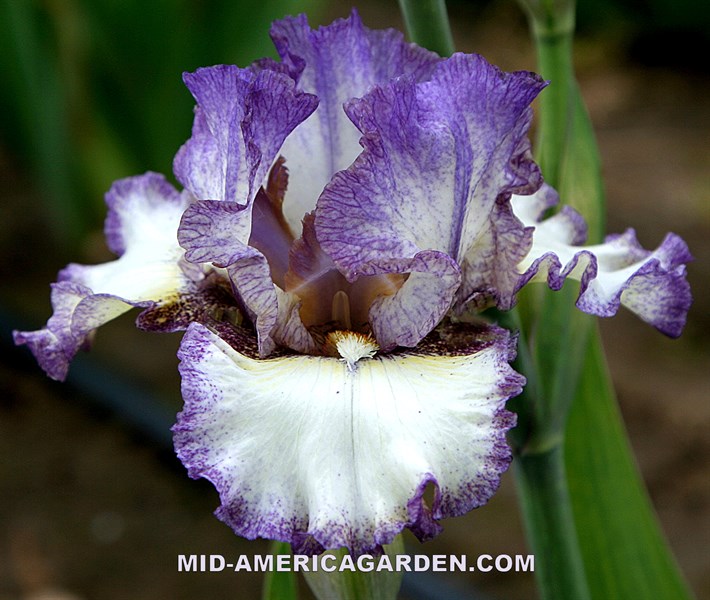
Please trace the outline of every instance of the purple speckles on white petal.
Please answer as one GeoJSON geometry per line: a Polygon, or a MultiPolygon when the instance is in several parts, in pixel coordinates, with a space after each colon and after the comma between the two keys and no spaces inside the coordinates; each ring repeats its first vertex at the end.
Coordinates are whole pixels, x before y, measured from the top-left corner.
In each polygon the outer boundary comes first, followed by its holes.
{"type": "Polygon", "coordinates": [[[177,241],[177,231],[181,215],[188,201],[187,196],[178,194],[160,175],[149,173],[144,175],[117,181],[108,193],[109,215],[106,222],[107,237],[113,250],[120,254],[119,258],[110,262],[92,266],[71,264],[60,272],[52,291],[54,313],[44,329],[34,332],[15,332],[15,343],[26,343],[51,377],[61,379],[65,378],[69,363],[80,347],[86,343],[94,329],[134,307],[148,307],[175,297],[183,290],[192,285],[181,265],[183,251],[177,241]]]}
{"type": "MultiPolygon", "coordinates": [[[[531,117],[530,103],[545,84],[531,73],[504,73],[477,56],[457,55],[437,65],[430,81],[418,82],[404,77],[373,89],[363,98],[348,102],[346,112],[363,133],[364,151],[349,168],[336,174],[320,196],[316,209],[315,232],[322,247],[350,281],[377,266],[379,274],[387,266],[402,274],[402,266],[424,251],[447,255],[457,268],[446,275],[431,273],[425,286],[412,284],[424,282],[422,270],[396,294],[400,309],[379,322],[378,342],[389,348],[392,340],[412,346],[437,323],[454,302],[459,308],[478,294],[489,296],[502,307],[510,301],[516,281],[515,266],[530,248],[530,234],[512,214],[507,200],[511,192],[536,189],[541,183],[539,171],[531,159],[526,135],[531,117]],[[385,332],[385,323],[394,319],[410,322],[410,331],[385,332]],[[413,319],[408,319],[407,308],[428,306],[433,310],[410,312],[413,319]],[[407,302],[405,296],[409,291],[421,294],[407,302]]],[[[374,311],[394,301],[386,297],[373,307],[374,311]]]]}
{"type": "Polygon", "coordinates": [[[504,408],[505,400],[520,392],[524,379],[509,368],[509,341],[505,331],[481,328],[453,354],[436,356],[431,354],[450,342],[437,338],[423,344],[423,352],[377,356],[360,360],[352,371],[337,358],[294,356],[259,361],[239,353],[204,326],[191,325],[180,349],[185,407],[174,429],[176,450],[192,477],[205,477],[217,486],[222,504],[216,514],[241,535],[251,539],[261,537],[290,541],[299,552],[346,546],[357,555],[389,542],[406,526],[425,539],[439,532],[438,519],[462,514],[487,501],[497,487],[500,475],[511,459],[504,436],[515,420],[504,408]],[[437,487],[432,507],[424,506],[422,495],[428,482],[437,487]]]}
{"type": "Polygon", "coordinates": [[[249,205],[258,191],[286,136],[315,110],[318,102],[316,97],[296,90],[294,80],[286,74],[266,69],[241,69],[232,65],[220,65],[201,69],[184,75],[185,82],[198,103],[192,138],[179,150],[174,162],[174,170],[177,178],[197,199],[234,201],[243,206],[249,205]]]}
{"type": "Polygon", "coordinates": [[[86,340],[74,336],[71,331],[71,321],[73,313],[78,303],[91,293],[86,287],[79,284],[68,282],[52,283],[51,292],[51,297],[53,313],[44,328],[36,331],[27,332],[13,331],[14,342],[19,345],[26,344],[34,355],[42,368],[52,379],[63,381],[66,377],[71,360],[86,340]]]}
{"type": "Polygon", "coordinates": [[[345,168],[355,159],[361,150],[358,142],[360,134],[343,111],[343,104],[353,98],[362,96],[372,84],[384,83],[397,76],[406,75],[418,80],[427,78],[436,64],[441,60],[437,55],[413,44],[406,43],[401,33],[394,30],[373,31],[365,27],[354,10],[349,19],[340,19],[325,27],[311,31],[305,15],[274,22],[271,33],[282,61],[294,71],[301,70],[298,80],[299,89],[316,94],[320,101],[318,110],[289,136],[281,151],[287,161],[291,174],[288,199],[284,206],[285,217],[295,232],[299,229],[300,219],[313,209],[319,194],[335,172],[345,168]]]}
{"type": "Polygon", "coordinates": [[[608,236],[603,244],[588,246],[578,246],[584,235],[583,219],[568,206],[548,219],[539,220],[543,210],[551,205],[549,199],[557,196],[547,185],[536,196],[515,196],[512,202],[516,214],[526,225],[535,226],[532,249],[517,267],[520,275],[518,289],[531,280],[546,279],[551,289],[559,290],[567,277],[581,281],[577,306],[586,313],[607,317],[614,315],[621,304],[670,337],[678,337],[682,331],[692,299],[686,277],[686,263],[693,259],[684,240],[673,234],[668,234],[656,251],[645,251],[637,241],[633,230],[629,229],[624,234],[608,236]]]}

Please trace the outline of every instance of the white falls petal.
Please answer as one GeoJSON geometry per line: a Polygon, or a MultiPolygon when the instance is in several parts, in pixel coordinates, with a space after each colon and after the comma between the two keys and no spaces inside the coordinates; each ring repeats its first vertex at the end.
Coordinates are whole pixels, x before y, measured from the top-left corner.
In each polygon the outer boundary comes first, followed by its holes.
{"type": "Polygon", "coordinates": [[[264,537],[291,542],[297,552],[346,546],[357,554],[389,542],[406,526],[424,540],[439,532],[438,519],[465,513],[489,500],[511,458],[504,436],[515,420],[504,408],[506,399],[520,392],[524,379],[510,368],[510,340],[503,330],[482,329],[465,350],[442,356],[430,353],[446,347],[443,341],[431,342],[426,351],[364,357],[351,365],[337,358],[295,355],[263,360],[241,353],[206,327],[193,323],[184,338],[180,352],[185,407],[174,429],[177,453],[193,477],[206,477],[219,489],[222,504],[216,514],[239,534],[249,538],[264,537]],[[434,501],[429,508],[423,498],[428,483],[435,487],[434,501]]]}

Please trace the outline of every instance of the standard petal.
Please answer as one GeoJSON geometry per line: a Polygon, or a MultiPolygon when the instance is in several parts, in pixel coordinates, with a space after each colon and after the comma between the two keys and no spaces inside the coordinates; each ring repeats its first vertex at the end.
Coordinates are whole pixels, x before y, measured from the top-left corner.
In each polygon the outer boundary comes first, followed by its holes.
{"type": "MultiPolygon", "coordinates": [[[[541,183],[538,169],[532,161],[526,136],[531,116],[530,103],[545,84],[531,73],[503,73],[478,56],[456,55],[438,65],[430,81],[419,83],[404,78],[371,90],[365,98],[351,102],[346,111],[362,131],[365,150],[351,167],[335,175],[318,200],[316,212],[316,234],[322,247],[348,279],[354,279],[375,263],[396,265],[424,251],[436,251],[449,256],[461,269],[459,285],[451,291],[451,278],[440,278],[440,288],[428,286],[432,296],[419,298],[421,304],[440,307],[439,320],[454,301],[460,307],[478,294],[492,296],[495,304],[512,294],[516,278],[503,279],[499,273],[511,273],[530,245],[530,235],[511,212],[507,202],[512,191],[535,190],[541,183]]],[[[400,293],[406,295],[406,282],[400,293]]]]}
{"type": "Polygon", "coordinates": [[[296,89],[294,81],[286,74],[267,69],[243,69],[230,65],[219,65],[184,74],[184,81],[198,103],[192,136],[175,156],[174,169],[177,180],[198,199],[235,201],[243,206],[250,205],[262,183],[286,136],[315,110],[318,102],[316,97],[296,89]]]}
{"type": "Polygon", "coordinates": [[[510,368],[511,344],[506,331],[465,326],[435,332],[417,352],[361,358],[352,369],[339,358],[292,356],[259,361],[245,334],[232,334],[231,345],[203,326],[195,324],[189,328],[180,350],[185,406],[174,429],[176,451],[192,477],[204,477],[216,484],[222,503],[216,514],[239,534],[251,539],[263,537],[291,542],[296,552],[313,552],[345,546],[358,555],[389,542],[406,526],[424,540],[439,532],[439,519],[462,514],[486,502],[494,492],[512,456],[504,438],[515,417],[504,409],[506,399],[519,393],[525,380],[510,368]],[[426,486],[434,487],[434,500],[429,506],[424,499],[426,486]]]}
{"type": "Polygon", "coordinates": [[[634,230],[630,229],[623,234],[607,236],[605,243],[591,246],[580,246],[584,239],[585,225],[581,216],[567,206],[551,217],[542,220],[543,212],[558,202],[556,191],[545,185],[538,193],[532,196],[514,196],[512,202],[515,213],[526,225],[534,227],[532,248],[518,266],[519,278],[518,289],[531,280],[546,279],[551,289],[559,290],[567,277],[581,281],[577,306],[584,312],[605,317],[614,315],[621,304],[671,338],[681,334],[692,299],[686,276],[686,263],[693,259],[684,240],[674,234],[668,234],[659,247],[652,252],[642,248],[636,239],[634,230]]]}
{"type": "Polygon", "coordinates": [[[350,99],[362,96],[371,85],[385,82],[400,75],[408,75],[418,80],[427,78],[436,64],[441,60],[436,54],[404,41],[401,33],[391,29],[376,31],[365,28],[354,10],[350,18],[337,20],[325,27],[312,31],[305,15],[274,22],[271,34],[282,61],[294,71],[302,71],[298,80],[298,88],[319,96],[319,109],[289,136],[281,151],[292,174],[284,214],[296,233],[304,214],[312,210],[320,193],[335,172],[345,168],[354,160],[361,150],[358,142],[360,134],[343,111],[343,104],[350,99]]]}
{"type": "Polygon", "coordinates": [[[146,308],[174,301],[182,291],[192,289],[196,283],[187,275],[191,271],[182,267],[183,251],[177,241],[177,228],[188,200],[176,192],[160,174],[148,173],[144,175],[116,181],[106,197],[109,210],[105,227],[108,244],[121,257],[112,262],[91,266],[72,264],[59,273],[59,283],[53,285],[52,298],[54,313],[44,329],[34,332],[15,332],[15,342],[28,344],[43,368],[55,379],[64,379],[69,363],[80,347],[87,343],[94,329],[134,307],[146,308]]]}

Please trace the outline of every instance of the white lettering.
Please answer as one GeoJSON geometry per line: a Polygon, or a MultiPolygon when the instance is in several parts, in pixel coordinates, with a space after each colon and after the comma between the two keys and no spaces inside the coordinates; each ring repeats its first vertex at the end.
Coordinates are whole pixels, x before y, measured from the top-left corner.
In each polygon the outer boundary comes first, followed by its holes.
{"type": "Polygon", "coordinates": [[[325,554],[321,556],[321,560],[320,565],[321,565],[321,569],[325,572],[331,573],[335,571],[337,567],[335,564],[336,558],[333,554],[325,554]]]}
{"type": "Polygon", "coordinates": [[[358,571],[365,572],[370,572],[374,570],[374,560],[372,556],[367,554],[365,554],[358,557],[357,562],[357,567],[358,571]]]}
{"type": "Polygon", "coordinates": [[[356,566],[351,555],[346,553],[342,558],[342,560],[339,567],[339,571],[349,571],[353,572],[356,571],[356,566]]]}
{"type": "Polygon", "coordinates": [[[411,572],[411,565],[410,567],[411,560],[411,556],[404,554],[400,555],[396,555],[396,572],[411,572]]]}
{"type": "Polygon", "coordinates": [[[513,559],[508,555],[498,555],[495,560],[495,567],[498,572],[506,572],[510,571],[513,565],[513,559]],[[505,566],[502,564],[505,563],[505,566]]]}
{"type": "Polygon", "coordinates": [[[309,570],[308,562],[309,558],[307,555],[295,555],[293,558],[293,565],[294,571],[298,572],[302,570],[303,571],[308,572],[309,570]]]}
{"type": "Polygon", "coordinates": [[[223,556],[219,555],[210,555],[209,566],[209,570],[213,572],[218,572],[224,570],[226,562],[223,556]]]}
{"type": "Polygon", "coordinates": [[[389,555],[385,553],[381,555],[377,563],[376,570],[377,572],[384,571],[392,572],[394,571],[392,563],[389,555]]]}
{"type": "Polygon", "coordinates": [[[478,571],[486,573],[493,571],[504,573],[514,570],[518,572],[533,572],[535,568],[535,555],[481,554],[473,562],[465,555],[435,554],[431,556],[417,554],[413,555],[399,554],[392,556],[385,553],[376,557],[366,553],[356,558],[347,553],[341,557],[329,553],[317,556],[278,554],[237,555],[235,564],[226,561],[224,556],[219,554],[178,554],[177,559],[177,572],[220,572],[226,569],[236,572],[268,572],[272,571],[293,572],[316,572],[320,570],[329,573],[337,571],[361,572],[366,573],[375,571],[398,572],[424,571],[441,572],[455,572],[478,571]]]}
{"type": "Polygon", "coordinates": [[[493,560],[491,555],[487,554],[483,554],[478,556],[477,563],[477,567],[479,571],[486,572],[490,572],[494,567],[486,564],[493,560]],[[484,560],[486,561],[484,564],[484,560]]]}
{"type": "Polygon", "coordinates": [[[534,572],[534,555],[529,555],[525,556],[521,555],[516,555],[515,570],[518,572],[534,572]]]}
{"type": "Polygon", "coordinates": [[[465,555],[450,555],[449,559],[449,570],[453,572],[458,570],[458,571],[462,572],[466,571],[466,563],[467,563],[465,555]]]}
{"type": "Polygon", "coordinates": [[[258,572],[269,572],[273,570],[273,555],[270,554],[266,555],[254,555],[254,570],[258,572]]]}
{"type": "Polygon", "coordinates": [[[447,566],[446,555],[437,555],[432,555],[432,571],[437,572],[447,571],[447,566]]]}
{"type": "Polygon", "coordinates": [[[252,572],[252,567],[249,560],[248,556],[244,555],[239,555],[238,559],[234,567],[234,572],[246,571],[247,572],[252,572]]]}
{"type": "Polygon", "coordinates": [[[425,571],[429,570],[430,566],[430,558],[426,555],[415,555],[414,560],[415,567],[414,568],[415,572],[421,571],[425,571]]]}
{"type": "Polygon", "coordinates": [[[188,556],[184,555],[178,555],[178,572],[187,571],[197,571],[197,555],[192,554],[188,556]]]}
{"type": "Polygon", "coordinates": [[[276,564],[277,562],[276,571],[291,571],[291,562],[292,556],[288,554],[280,554],[276,556],[276,564]]]}

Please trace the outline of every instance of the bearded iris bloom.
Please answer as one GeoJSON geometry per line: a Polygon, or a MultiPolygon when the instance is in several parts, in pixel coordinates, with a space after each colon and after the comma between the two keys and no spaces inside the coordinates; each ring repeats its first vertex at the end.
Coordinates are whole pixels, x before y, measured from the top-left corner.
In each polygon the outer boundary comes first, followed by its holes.
{"type": "Polygon", "coordinates": [[[90,341],[97,327],[134,307],[142,308],[137,325],[145,330],[186,331],[179,351],[185,406],[174,428],[176,450],[192,477],[207,477],[221,494],[217,516],[246,538],[264,537],[290,542],[296,552],[311,553],[344,546],[357,555],[389,542],[406,527],[424,541],[440,532],[440,519],[465,513],[489,500],[512,457],[505,436],[516,420],[504,405],[526,382],[509,364],[515,353],[514,335],[480,317],[485,308],[511,309],[520,288],[537,279],[558,290],[567,277],[580,280],[579,309],[610,317],[622,304],[669,336],[680,335],[691,300],[684,265],[691,259],[684,241],[670,233],[654,253],[641,249],[631,230],[600,245],[584,247],[585,225],[580,215],[565,207],[545,218],[559,201],[532,159],[527,135],[532,117],[531,103],[547,84],[531,72],[504,73],[477,55],[456,54],[447,60],[407,42],[396,31],[371,31],[354,15],[314,32],[303,16],[276,22],[271,31],[281,61],[263,60],[245,68],[221,65],[186,74],[183,79],[197,102],[192,135],[175,156],[174,171],[182,192],[154,172],[116,182],[108,193],[107,242],[119,259],[99,266],[68,265],[52,288],[53,315],[41,331],[15,333],[16,342],[27,344],[50,377],[64,379],[72,357],[90,341]]]}

